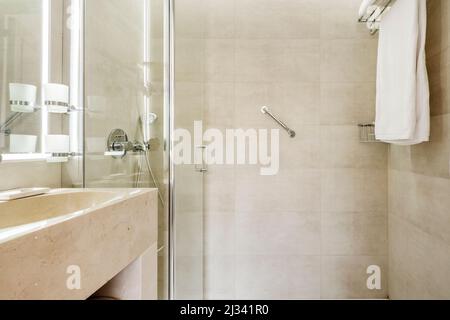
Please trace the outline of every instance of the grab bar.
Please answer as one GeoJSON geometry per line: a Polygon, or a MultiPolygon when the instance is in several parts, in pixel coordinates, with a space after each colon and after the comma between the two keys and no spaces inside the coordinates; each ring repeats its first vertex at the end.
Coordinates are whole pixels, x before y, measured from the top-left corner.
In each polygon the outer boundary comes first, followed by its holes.
{"type": "Polygon", "coordinates": [[[0,133],[6,134],[7,135],[11,134],[11,129],[9,129],[9,126],[16,120],[24,114],[25,113],[14,113],[2,124],[0,124],[0,133]]]}
{"type": "Polygon", "coordinates": [[[263,114],[267,114],[269,116],[282,127],[282,128],[286,130],[290,137],[293,138],[296,136],[296,132],[288,127],[285,123],[278,119],[275,115],[271,113],[270,109],[266,106],[261,107],[261,111],[263,114]]]}

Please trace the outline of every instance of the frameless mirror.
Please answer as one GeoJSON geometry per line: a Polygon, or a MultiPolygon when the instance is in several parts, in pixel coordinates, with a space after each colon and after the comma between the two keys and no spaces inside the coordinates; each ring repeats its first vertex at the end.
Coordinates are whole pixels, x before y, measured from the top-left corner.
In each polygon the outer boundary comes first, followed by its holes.
{"type": "Polygon", "coordinates": [[[45,154],[49,152],[47,145],[54,145],[57,150],[69,149],[68,137],[63,134],[63,114],[68,112],[69,100],[69,87],[64,85],[63,64],[63,36],[64,0],[0,0],[0,154],[2,160],[8,159],[27,160],[45,158],[45,154]]]}

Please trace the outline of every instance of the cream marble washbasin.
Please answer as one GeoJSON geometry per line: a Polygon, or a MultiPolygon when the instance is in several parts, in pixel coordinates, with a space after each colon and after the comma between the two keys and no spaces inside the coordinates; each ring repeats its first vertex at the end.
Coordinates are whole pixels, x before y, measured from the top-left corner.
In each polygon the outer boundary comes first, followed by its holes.
{"type": "Polygon", "coordinates": [[[0,299],[86,299],[141,255],[145,251],[156,243],[157,235],[157,189],[58,189],[45,195],[7,202],[0,202],[0,299]],[[80,267],[82,285],[80,289],[68,288],[67,281],[72,266],[80,267]]]}

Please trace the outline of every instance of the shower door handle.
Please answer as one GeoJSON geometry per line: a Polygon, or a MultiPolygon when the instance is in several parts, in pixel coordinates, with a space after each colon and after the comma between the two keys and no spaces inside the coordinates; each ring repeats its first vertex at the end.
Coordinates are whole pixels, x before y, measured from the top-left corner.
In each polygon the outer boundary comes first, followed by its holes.
{"type": "Polygon", "coordinates": [[[208,170],[207,165],[205,161],[205,151],[207,147],[208,146],[202,145],[201,146],[197,146],[196,148],[201,150],[201,164],[195,164],[195,170],[198,172],[202,173],[206,173],[208,170]]]}

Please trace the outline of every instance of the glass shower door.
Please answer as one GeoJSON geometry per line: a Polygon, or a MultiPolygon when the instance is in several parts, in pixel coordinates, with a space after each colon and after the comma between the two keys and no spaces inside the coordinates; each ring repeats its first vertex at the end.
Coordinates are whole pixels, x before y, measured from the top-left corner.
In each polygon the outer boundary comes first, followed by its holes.
{"type": "Polygon", "coordinates": [[[165,71],[164,48],[164,20],[165,0],[97,0],[85,2],[85,138],[85,186],[89,188],[159,188],[159,238],[158,242],[159,297],[165,300],[168,296],[168,251],[167,236],[168,232],[167,179],[166,161],[165,112],[165,92],[164,77],[165,71]],[[121,154],[108,150],[108,138],[114,136],[113,132],[121,132],[123,139],[125,133],[128,140],[140,146],[144,146],[144,150],[121,154]]]}
{"type": "Polygon", "coordinates": [[[204,299],[204,271],[203,267],[204,245],[204,235],[203,231],[204,217],[203,199],[204,185],[204,169],[201,165],[195,164],[194,157],[200,158],[204,152],[201,140],[195,139],[195,135],[201,125],[203,118],[203,108],[202,95],[203,87],[201,70],[193,68],[185,68],[187,61],[191,57],[186,54],[200,45],[201,41],[184,37],[181,31],[178,17],[183,18],[183,8],[179,6],[177,1],[174,1],[173,21],[174,25],[174,81],[173,85],[174,99],[173,121],[175,129],[172,133],[174,145],[179,146],[184,143],[182,136],[189,139],[190,160],[178,161],[176,151],[172,156],[172,160],[176,163],[174,167],[174,206],[172,215],[174,235],[173,244],[174,271],[173,295],[173,299],[204,299]]]}
{"type": "MultiPolygon", "coordinates": [[[[177,70],[176,65],[184,56],[187,42],[181,38],[176,40],[174,48],[169,38],[173,21],[171,0],[98,0],[85,2],[85,55],[84,59],[85,71],[85,124],[84,185],[89,188],[159,188],[159,254],[158,265],[160,298],[203,299],[203,172],[193,163],[175,165],[169,158],[170,137],[176,137],[178,130],[184,130],[193,136],[194,122],[202,120],[204,110],[192,90],[200,92],[203,86],[194,73],[193,78],[182,69],[177,70]],[[139,144],[149,144],[150,150],[146,152],[128,152],[124,155],[108,151],[108,137],[116,136],[119,131],[121,138],[139,144]],[[175,59],[176,81],[171,89],[169,83],[175,79],[169,71],[169,62],[175,59]],[[169,180],[174,182],[169,195],[169,180]],[[169,246],[169,232],[171,241],[169,246]]],[[[198,143],[192,147],[196,152],[203,153],[202,145],[198,143]]]]}
{"type": "MultiPolygon", "coordinates": [[[[199,300],[203,298],[203,215],[203,184],[204,168],[193,163],[175,164],[174,204],[173,216],[174,224],[174,277],[173,298],[178,300],[191,299],[199,300]]],[[[175,128],[175,143],[182,143],[176,140],[177,131],[181,130],[189,133],[192,138],[194,134],[194,123],[202,119],[202,108],[186,94],[186,87],[197,86],[189,83],[176,81],[175,86],[175,110],[174,114],[175,128]]],[[[203,151],[203,145],[192,143],[192,152],[201,155],[203,151]]],[[[177,53],[174,54],[178,60],[177,53]]]]}

